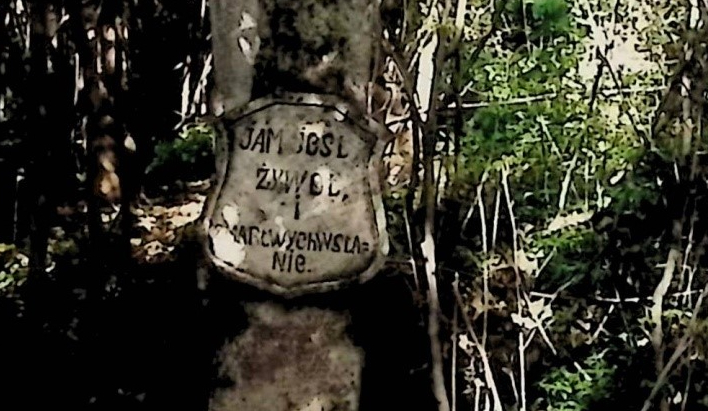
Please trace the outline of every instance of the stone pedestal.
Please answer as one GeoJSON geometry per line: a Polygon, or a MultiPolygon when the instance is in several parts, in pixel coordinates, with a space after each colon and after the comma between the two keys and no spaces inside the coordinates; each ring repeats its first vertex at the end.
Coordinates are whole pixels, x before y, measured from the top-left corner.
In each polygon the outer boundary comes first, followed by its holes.
{"type": "Polygon", "coordinates": [[[210,407],[212,411],[248,410],[253,411],[346,411],[358,409],[361,370],[363,363],[363,351],[352,344],[344,332],[349,320],[347,313],[309,307],[289,310],[274,303],[252,303],[246,306],[250,321],[249,328],[240,336],[226,343],[220,351],[218,378],[224,384],[212,397],[210,407]]]}

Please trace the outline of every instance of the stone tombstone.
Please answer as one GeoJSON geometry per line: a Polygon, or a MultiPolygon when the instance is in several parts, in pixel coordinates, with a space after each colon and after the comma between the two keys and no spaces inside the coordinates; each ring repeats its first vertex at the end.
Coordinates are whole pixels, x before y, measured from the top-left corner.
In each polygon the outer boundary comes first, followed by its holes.
{"type": "Polygon", "coordinates": [[[290,296],[335,289],[352,282],[363,282],[373,277],[382,266],[388,245],[385,227],[385,215],[380,194],[379,165],[385,141],[380,136],[386,134],[375,123],[354,117],[349,106],[337,97],[312,94],[286,94],[255,100],[238,113],[228,116],[222,126],[229,143],[227,161],[221,168],[217,191],[207,210],[205,226],[208,235],[207,256],[219,271],[238,280],[279,295],[290,296]]]}

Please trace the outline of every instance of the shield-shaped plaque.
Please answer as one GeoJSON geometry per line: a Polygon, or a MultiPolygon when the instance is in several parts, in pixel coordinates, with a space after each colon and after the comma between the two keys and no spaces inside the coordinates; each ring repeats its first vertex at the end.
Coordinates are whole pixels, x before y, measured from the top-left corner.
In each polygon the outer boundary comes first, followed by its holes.
{"type": "Polygon", "coordinates": [[[206,249],[207,256],[222,273],[262,289],[286,296],[334,289],[347,283],[367,281],[380,269],[388,247],[379,178],[380,160],[387,132],[371,121],[353,118],[349,106],[335,97],[310,94],[295,94],[278,97],[268,97],[254,101],[238,114],[227,116],[221,128],[229,143],[228,154],[220,168],[217,190],[209,202],[205,223],[208,239],[206,249]]]}

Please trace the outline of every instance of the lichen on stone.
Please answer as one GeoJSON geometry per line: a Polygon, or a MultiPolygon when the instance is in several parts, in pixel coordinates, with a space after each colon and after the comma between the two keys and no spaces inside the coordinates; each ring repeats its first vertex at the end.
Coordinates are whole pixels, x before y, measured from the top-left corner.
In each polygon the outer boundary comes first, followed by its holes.
{"type": "Polygon", "coordinates": [[[327,91],[336,91],[344,78],[358,78],[368,71],[371,45],[371,25],[367,0],[360,0],[341,2],[330,0],[276,0],[262,4],[263,10],[259,24],[258,36],[261,40],[261,49],[255,66],[264,83],[278,80],[276,73],[287,73],[294,83],[299,83],[302,89],[321,89],[327,91]]]}

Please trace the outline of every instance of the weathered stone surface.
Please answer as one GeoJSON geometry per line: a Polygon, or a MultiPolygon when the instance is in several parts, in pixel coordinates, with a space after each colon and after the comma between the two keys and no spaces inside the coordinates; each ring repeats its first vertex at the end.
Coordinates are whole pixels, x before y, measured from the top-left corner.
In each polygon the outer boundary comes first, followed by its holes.
{"type": "Polygon", "coordinates": [[[278,305],[270,303],[254,303],[246,308],[250,311],[251,325],[242,335],[226,344],[220,352],[219,380],[227,383],[216,390],[210,402],[210,411],[345,411],[358,409],[363,352],[352,344],[344,332],[349,320],[347,315],[333,311],[314,308],[305,308],[288,311],[278,305]]]}
{"type": "Polygon", "coordinates": [[[370,0],[327,1],[317,0],[212,0],[210,4],[216,80],[227,111],[240,107],[252,100],[277,90],[321,92],[343,96],[355,100],[363,98],[367,82],[371,79],[371,69],[378,39],[378,3],[370,0]]]}
{"type": "Polygon", "coordinates": [[[347,116],[348,107],[335,99],[314,95],[290,95],[286,97],[262,99],[251,104],[243,115],[224,126],[232,147],[217,193],[207,212],[206,226],[210,241],[207,254],[219,269],[239,280],[273,292],[286,295],[331,289],[353,281],[364,281],[372,277],[379,269],[387,249],[385,218],[381,201],[378,168],[383,142],[368,125],[358,124],[347,116]]]}
{"type": "MultiPolygon", "coordinates": [[[[378,2],[367,0],[210,0],[216,82],[220,99],[227,114],[217,146],[218,185],[208,204],[205,221],[207,235],[206,254],[219,271],[235,279],[286,297],[334,289],[349,283],[365,281],[378,272],[387,251],[385,216],[380,196],[379,168],[387,131],[368,120],[362,121],[378,43],[378,2]],[[338,98],[313,94],[282,94],[287,93],[325,93],[338,98]]],[[[254,302],[247,305],[250,326],[238,337],[227,341],[218,353],[219,383],[210,400],[210,411],[329,411],[358,409],[363,352],[352,344],[343,331],[348,324],[348,314],[333,309],[309,308],[286,309],[270,302],[254,302]]]]}

